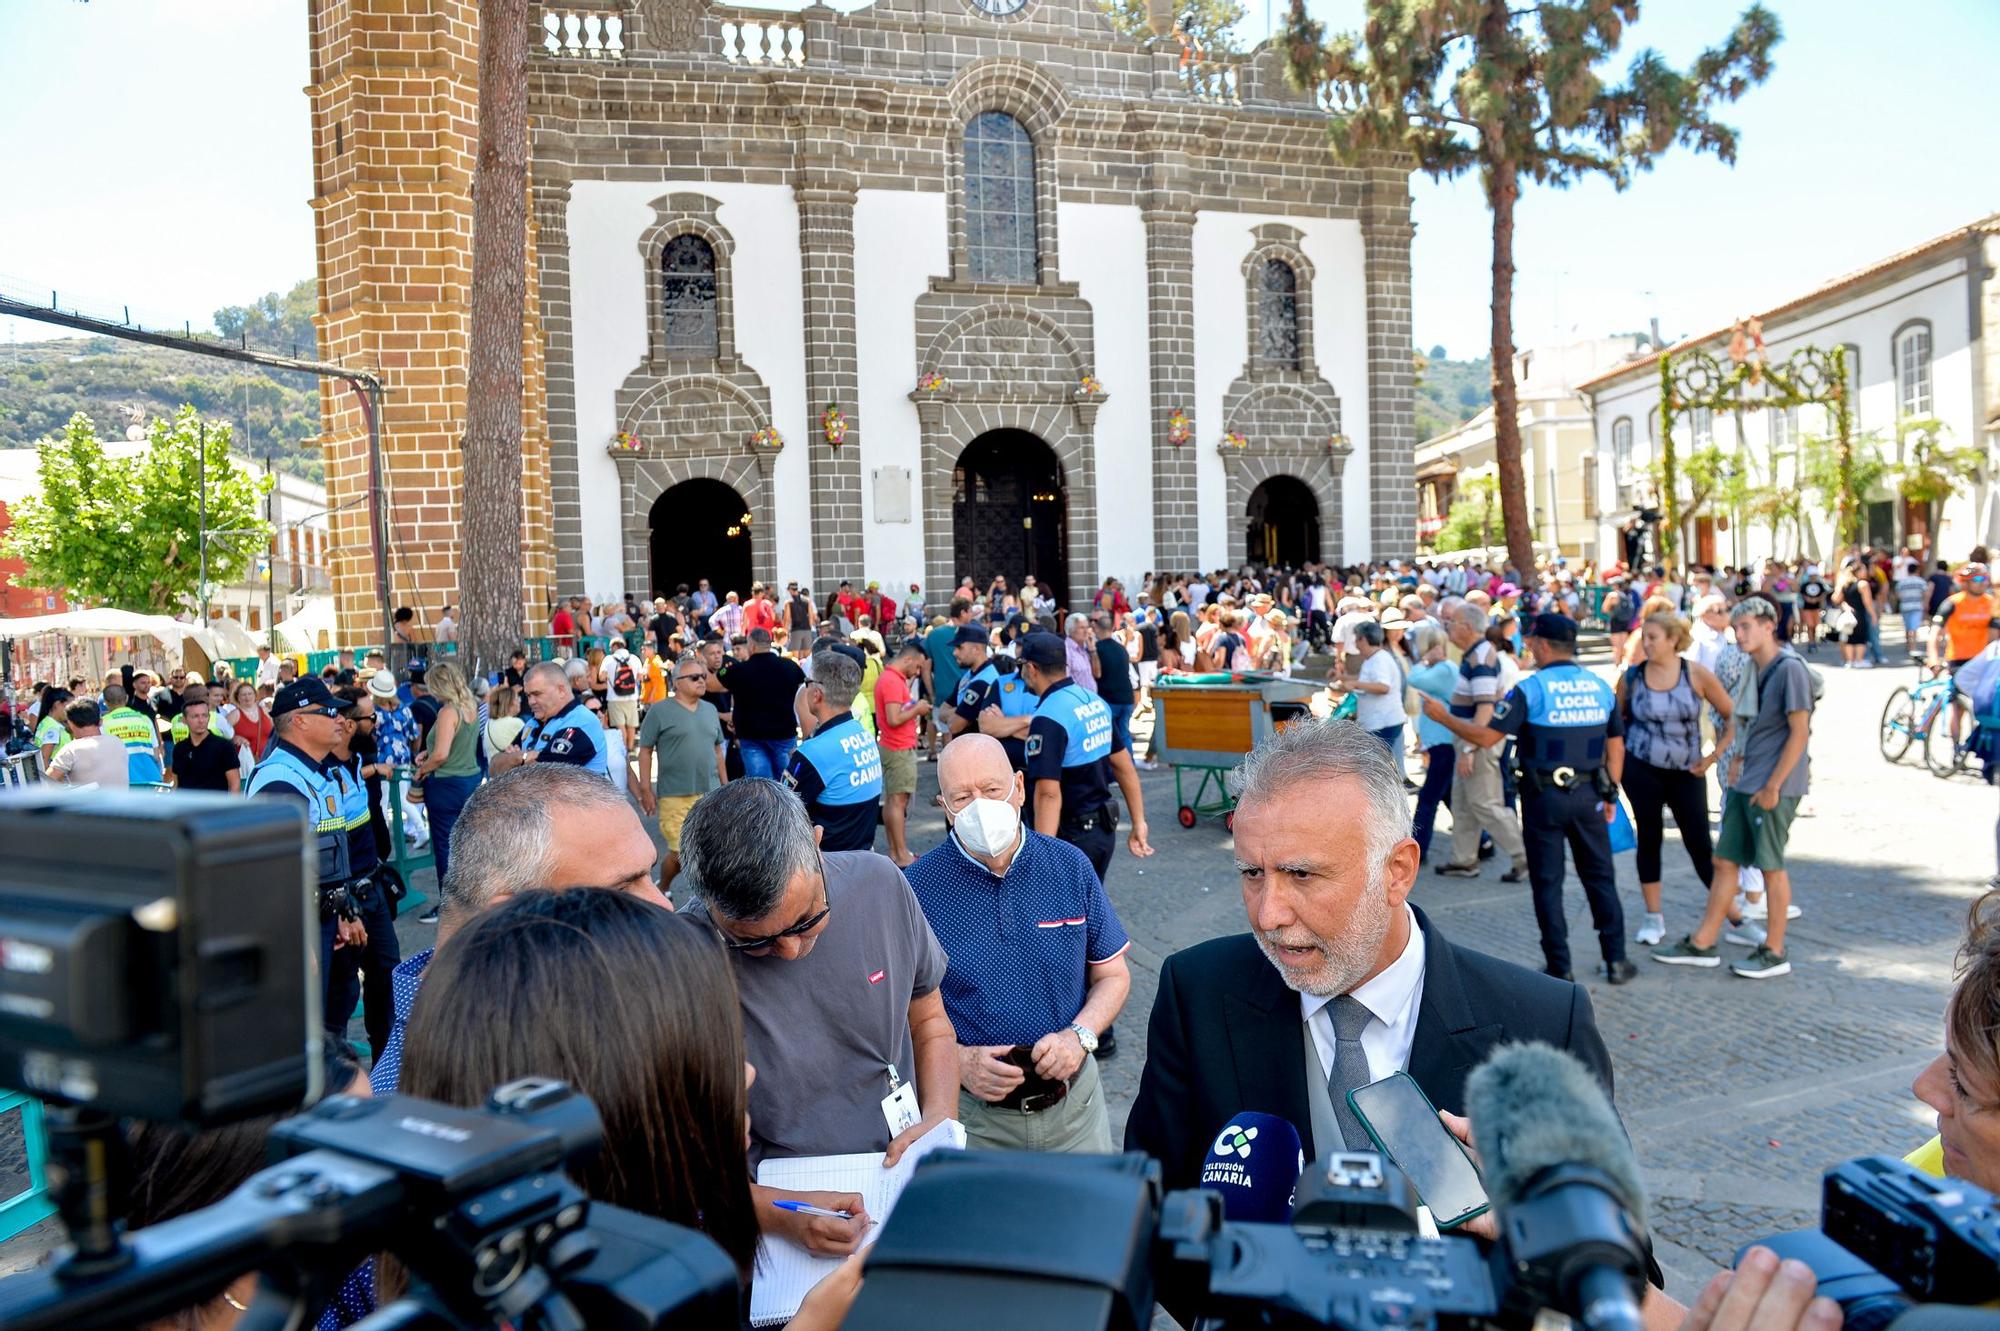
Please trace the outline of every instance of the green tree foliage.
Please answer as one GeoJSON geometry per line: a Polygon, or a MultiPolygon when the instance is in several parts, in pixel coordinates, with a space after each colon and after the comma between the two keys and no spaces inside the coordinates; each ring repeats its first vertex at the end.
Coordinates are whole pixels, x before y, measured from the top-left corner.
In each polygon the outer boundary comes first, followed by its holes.
{"type": "Polygon", "coordinates": [[[1975,478],[1981,463],[1979,450],[1972,448],[1955,448],[1950,445],[1951,430],[1945,422],[1935,417],[1921,417],[1902,420],[1898,427],[1901,461],[1893,469],[1897,489],[1906,501],[1931,505],[1941,504],[1953,496],[1963,483],[1975,478]]]}
{"type": "Polygon", "coordinates": [[[268,293],[248,306],[228,306],[214,312],[214,325],[224,340],[246,344],[252,348],[305,359],[317,359],[317,335],[312,321],[316,311],[316,284],[311,278],[300,281],[286,293],[268,293]]]}
{"type": "Polygon", "coordinates": [[[1842,547],[1859,543],[1861,514],[1870,496],[1891,476],[1893,467],[1883,456],[1883,438],[1880,432],[1871,430],[1853,437],[1849,463],[1853,496],[1856,501],[1847,507],[1843,522],[1840,452],[1838,436],[1822,433],[1809,433],[1802,438],[1799,462],[1800,489],[1817,495],[1815,509],[1836,521],[1835,543],[1842,547]]]}
{"type": "MultiPolygon", "coordinates": [[[[1232,0],[1175,0],[1171,10],[1175,19],[1197,48],[1206,53],[1230,53],[1240,49],[1233,29],[1245,16],[1245,8],[1232,0]]],[[[1100,0],[1100,8],[1115,29],[1141,43],[1154,39],[1147,0],[1100,0]]]]}
{"type": "Polygon", "coordinates": [[[108,456],[88,416],[74,416],[63,431],[38,444],[41,492],[11,508],[12,525],[3,552],[26,563],[25,585],[62,588],[73,599],[151,613],[174,613],[198,596],[201,565],[201,472],[206,461],[207,574],[212,583],[232,582],[246,576],[271,532],[259,513],[269,482],[231,464],[229,426],[219,422],[204,424],[193,409],[184,407],[170,420],[154,421],[145,452],[129,457],[108,456]]]}
{"type": "Polygon", "coordinates": [[[1676,144],[1734,161],[1737,135],[1713,115],[1766,77],[1780,32],[1775,15],[1753,3],[1720,46],[1702,53],[1687,71],[1675,70],[1651,50],[1639,52],[1621,82],[1608,82],[1600,72],[1641,10],[1639,0],[1547,0],[1517,7],[1506,0],[1367,0],[1363,32],[1332,37],[1293,0],[1285,36],[1290,72],[1302,88],[1329,85],[1337,108],[1330,131],[1335,152],[1348,161],[1383,152],[1402,154],[1437,179],[1478,169],[1492,214],[1492,383],[1506,540],[1517,568],[1533,569],[1532,536],[1521,464],[1512,328],[1514,211],[1524,181],[1562,187],[1598,175],[1620,188],[1676,144]]]}
{"type": "Polygon", "coordinates": [[[1493,476],[1476,476],[1467,480],[1455,493],[1445,520],[1434,541],[1434,548],[1441,553],[1492,546],[1500,525],[1499,484],[1493,476]]]}

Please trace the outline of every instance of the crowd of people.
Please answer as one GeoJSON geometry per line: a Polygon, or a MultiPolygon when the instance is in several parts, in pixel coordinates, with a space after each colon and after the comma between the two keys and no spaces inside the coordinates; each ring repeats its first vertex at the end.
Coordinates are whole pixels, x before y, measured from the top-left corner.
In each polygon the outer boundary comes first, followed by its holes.
{"type": "MultiPolygon", "coordinates": [[[[1561,897],[1567,850],[1585,889],[1609,982],[1633,980],[1607,822],[1621,795],[1631,810],[1645,918],[1633,937],[1663,964],[1717,967],[1724,943],[1749,948],[1731,967],[1747,979],[1788,974],[1784,924],[1800,912],[1784,867],[1787,832],[1806,788],[1816,677],[1794,646],[1816,570],[1695,571],[1684,581],[1553,565],[1527,579],[1462,560],[1108,580],[1072,612],[1034,584],[963,584],[937,604],[845,584],[821,606],[797,584],[597,605],[565,604],[548,625],[560,655],[475,678],[412,634],[399,670],[377,651],[306,676],[265,652],[255,679],[207,685],[193,672],[122,669],[93,691],[79,678],[39,690],[34,738],[50,779],[108,788],[140,783],[295,799],[308,808],[320,874],[326,1014],[336,1036],[361,1012],[370,1069],[352,1088],[480,1105],[494,1082],[530,1075],[563,1077],[598,1102],[607,1150],[577,1181],[593,1196],[708,1232],[752,1281],[760,1241],[847,1259],[792,1318],[805,1331],[838,1326],[861,1281],[858,1255],[873,1221],[860,1194],[786,1191],[758,1182],[764,1160],[880,1151],[888,1165],[947,1118],[976,1146],[1057,1152],[1114,1149],[1100,1072],[1130,992],[1129,942],[1105,885],[1118,851],[1152,854],[1133,732],[1162,673],[1326,670],[1325,723],[1289,726],[1250,755],[1240,771],[1232,833],[1250,932],[1198,945],[1165,961],[1125,1145],[1159,1159],[1169,1187],[1193,1186],[1216,1127],[1254,1099],[1297,1124],[1307,1155],[1367,1146],[1343,1091],[1405,1069],[1463,1137],[1464,1075],[1491,1046],[1537,1038],[1574,1052],[1609,1086],[1611,1062],[1574,978],[1561,897]],[[1529,883],[1545,955],[1540,976],[1448,940],[1407,898],[1426,861],[1445,878],[1480,878],[1490,857],[1504,883],[1529,883]],[[401,956],[391,838],[398,822],[433,848],[439,888],[434,946],[401,956]],[[1702,918],[1670,944],[1660,894],[1666,816],[1709,894],[1702,918]],[[932,763],[948,839],[918,854],[907,824],[921,764],[932,763]],[[1609,680],[1577,664],[1578,620],[1606,627],[1616,669],[1609,680]]],[[[2000,932],[1977,912],[1942,1062],[1917,1081],[1941,1128],[1919,1164],[1975,1180],[2000,1181],[2000,1141],[1978,1125],[2000,1099],[2000,932]]],[[[1926,608],[1942,669],[1986,653],[1992,602],[1977,562],[1926,608]]],[[[356,1271],[321,1325],[350,1325],[398,1290],[398,1268],[356,1271]]],[[[230,1133],[157,1141],[165,1160],[213,1149],[241,1176],[256,1166],[230,1133]]],[[[1759,1261],[1738,1278],[1799,1290],[1798,1272],[1759,1261]]],[[[1872,585],[1876,568],[1859,555],[1840,564],[1835,583],[1872,585]]]]}

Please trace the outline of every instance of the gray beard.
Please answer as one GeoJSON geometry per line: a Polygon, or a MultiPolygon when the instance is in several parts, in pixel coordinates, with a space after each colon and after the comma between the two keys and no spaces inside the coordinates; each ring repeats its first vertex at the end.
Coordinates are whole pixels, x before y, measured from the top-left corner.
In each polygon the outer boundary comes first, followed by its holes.
{"type": "MultiPolygon", "coordinates": [[[[1275,942],[1260,931],[1252,931],[1258,945],[1289,988],[1317,997],[1332,997],[1345,994],[1366,977],[1378,961],[1392,918],[1377,874],[1341,936],[1331,939],[1311,935],[1312,944],[1321,950],[1324,960],[1319,971],[1303,978],[1280,964],[1275,954],[1275,942]]],[[[1296,937],[1286,940],[1289,945],[1298,941],[1296,937]]]]}

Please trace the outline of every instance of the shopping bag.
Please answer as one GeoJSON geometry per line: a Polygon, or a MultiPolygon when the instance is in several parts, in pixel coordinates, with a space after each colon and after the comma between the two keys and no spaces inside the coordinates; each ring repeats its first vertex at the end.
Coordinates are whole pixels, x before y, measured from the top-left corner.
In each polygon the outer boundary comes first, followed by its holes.
{"type": "Polygon", "coordinates": [[[1608,824],[1608,831],[1611,850],[1613,854],[1636,850],[1636,834],[1630,818],[1621,800],[1615,802],[1613,815],[1608,824]]]}

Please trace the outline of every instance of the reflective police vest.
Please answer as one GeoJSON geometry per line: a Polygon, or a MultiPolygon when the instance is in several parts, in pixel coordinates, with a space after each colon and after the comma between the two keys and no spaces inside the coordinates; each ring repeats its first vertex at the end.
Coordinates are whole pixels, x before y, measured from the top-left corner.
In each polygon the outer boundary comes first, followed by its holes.
{"type": "Polygon", "coordinates": [[[1000,671],[995,661],[990,659],[964,679],[957,697],[968,705],[978,700],[967,695],[989,684],[995,692],[994,702],[1006,717],[1032,716],[1038,708],[1038,700],[1016,671],[1000,671]]]}
{"type": "Polygon", "coordinates": [[[537,722],[523,742],[525,750],[546,755],[537,761],[550,760],[577,765],[573,753],[574,741],[565,739],[566,732],[574,730],[582,733],[593,750],[587,761],[579,765],[609,779],[606,734],[598,716],[580,703],[573,702],[548,722],[537,722]]]}
{"type": "Polygon", "coordinates": [[[1603,764],[1607,726],[1616,703],[1613,687],[1573,662],[1558,662],[1523,677],[1516,689],[1527,708],[1526,725],[1522,731],[1520,758],[1523,766],[1544,771],[1566,766],[1585,773],[1603,764]]]}
{"type": "Polygon", "coordinates": [[[380,862],[370,826],[370,802],[365,779],[360,774],[361,758],[356,756],[334,768],[332,773],[341,786],[341,809],[348,840],[350,869],[356,875],[370,871],[380,862]]]}
{"type": "Polygon", "coordinates": [[[883,793],[882,764],[876,739],[851,716],[821,729],[798,745],[798,753],[810,763],[825,787],[813,802],[830,806],[851,805],[879,799],[883,793]]]}
{"type": "Polygon", "coordinates": [[[308,816],[317,849],[319,878],[322,885],[343,883],[353,877],[348,845],[348,815],[344,785],[338,776],[312,764],[287,745],[275,742],[254,770],[247,794],[254,796],[279,786],[303,794],[308,804],[308,816]]]}
{"type": "Polygon", "coordinates": [[[126,748],[128,763],[128,777],[131,782],[157,783],[163,779],[162,766],[154,748],[158,738],[154,723],[143,714],[129,707],[120,707],[102,716],[102,732],[118,739],[126,748]]]}
{"type": "Polygon", "coordinates": [[[1066,769],[1108,760],[1112,754],[1113,728],[1109,708],[1100,697],[1072,682],[1042,695],[1036,714],[1054,719],[1065,732],[1066,740],[1061,765],[1066,769]]]}

